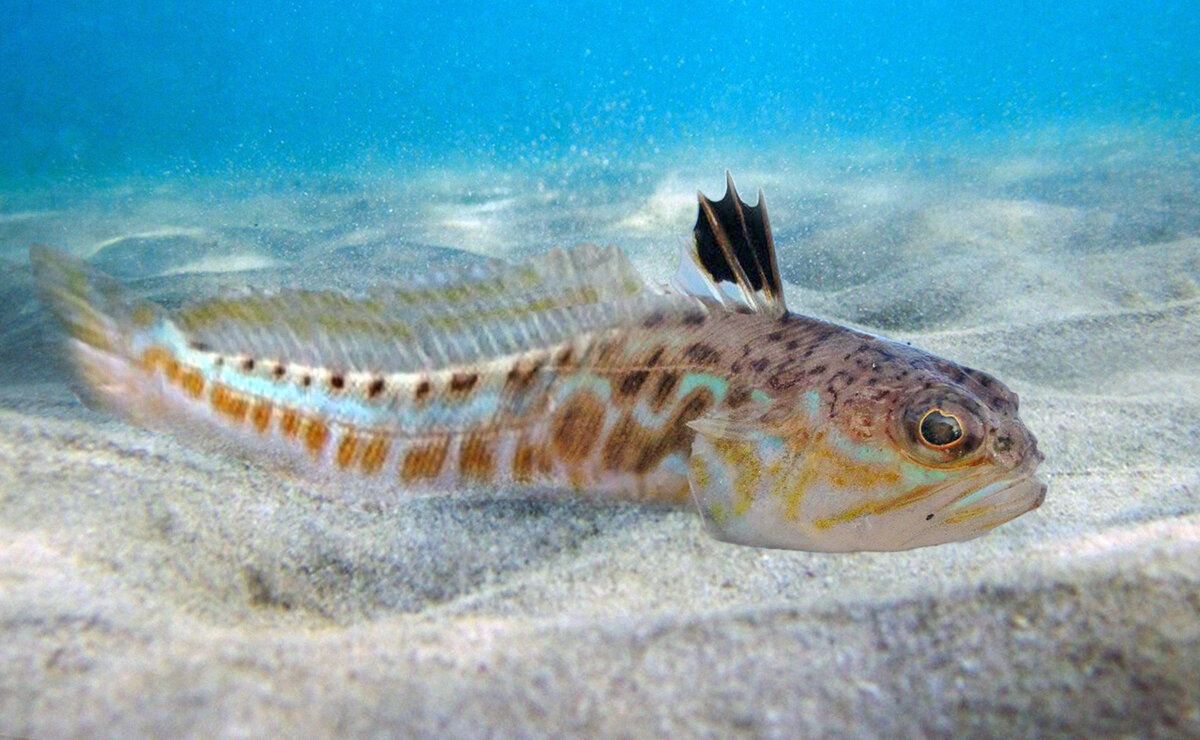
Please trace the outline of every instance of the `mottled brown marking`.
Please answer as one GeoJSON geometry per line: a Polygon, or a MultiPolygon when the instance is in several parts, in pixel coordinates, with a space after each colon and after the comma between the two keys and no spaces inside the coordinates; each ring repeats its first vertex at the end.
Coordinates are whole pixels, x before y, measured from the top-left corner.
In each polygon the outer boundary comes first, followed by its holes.
{"type": "Polygon", "coordinates": [[[527,390],[535,380],[545,361],[546,357],[531,358],[521,358],[514,363],[506,375],[506,390],[513,392],[519,392],[527,390]]]}
{"type": "Polygon", "coordinates": [[[210,403],[215,410],[235,422],[243,422],[249,409],[249,401],[243,396],[233,391],[221,384],[214,384],[210,396],[210,403]]]}
{"type": "Polygon", "coordinates": [[[523,483],[528,483],[533,480],[535,467],[540,450],[538,445],[532,444],[523,436],[518,439],[512,462],[512,474],[514,482],[523,483]]]}
{"type": "Polygon", "coordinates": [[[488,481],[493,478],[495,471],[495,460],[490,435],[478,432],[471,432],[464,436],[460,445],[459,456],[459,472],[465,479],[475,481],[488,481]]]}
{"type": "Polygon", "coordinates": [[[643,327],[647,329],[652,329],[660,325],[665,319],[665,314],[661,311],[654,311],[643,320],[643,327]]]}
{"type": "Polygon", "coordinates": [[[668,403],[673,396],[679,380],[678,374],[672,372],[665,372],[660,375],[650,400],[650,408],[657,413],[668,403]]]}
{"type": "Polygon", "coordinates": [[[389,445],[388,440],[381,436],[371,436],[363,452],[361,464],[363,473],[370,475],[378,473],[382,468],[387,456],[389,445]]]}
{"type": "Polygon", "coordinates": [[[595,365],[602,367],[616,365],[623,355],[625,347],[623,338],[619,337],[613,337],[613,338],[601,341],[595,347],[595,365]]]}
{"type": "Polygon", "coordinates": [[[327,425],[322,421],[318,419],[310,417],[304,417],[304,440],[307,448],[314,457],[320,455],[329,437],[329,431],[327,425]]]}
{"type": "Polygon", "coordinates": [[[619,397],[630,398],[636,396],[646,381],[649,376],[649,372],[645,370],[637,370],[626,373],[621,379],[617,387],[617,394],[619,397]]]}
{"type": "Polygon", "coordinates": [[[568,398],[566,403],[556,412],[551,422],[552,445],[558,458],[569,464],[577,464],[584,461],[593,448],[602,429],[605,415],[605,407],[599,398],[587,391],[577,391],[568,398]]]}
{"type": "Polygon", "coordinates": [[[760,373],[767,369],[770,361],[764,357],[755,360],[750,363],[750,367],[755,373],[760,373]]]}
{"type": "Polygon", "coordinates": [[[150,372],[154,372],[164,367],[171,358],[169,351],[164,348],[156,346],[151,346],[144,350],[142,357],[142,364],[145,369],[150,372]]]}
{"type": "Polygon", "coordinates": [[[453,373],[449,382],[448,389],[451,394],[458,395],[464,395],[469,393],[474,387],[479,379],[478,373],[453,373]]]}
{"type": "Polygon", "coordinates": [[[555,363],[557,367],[562,368],[571,367],[574,359],[574,348],[570,345],[566,345],[558,350],[555,356],[555,363]]]}
{"type": "Polygon", "coordinates": [[[203,393],[205,385],[205,381],[200,371],[189,369],[182,373],[180,381],[183,389],[191,398],[200,398],[203,393]]]}
{"type": "Polygon", "coordinates": [[[698,365],[711,365],[719,363],[722,354],[717,349],[706,343],[701,342],[697,342],[685,348],[683,355],[684,360],[698,365]]]}
{"type": "Polygon", "coordinates": [[[442,436],[422,445],[415,446],[406,451],[401,467],[400,476],[405,483],[409,483],[436,478],[440,472],[445,460],[450,441],[448,436],[442,436]]]}
{"type": "Polygon", "coordinates": [[[251,410],[251,421],[254,427],[260,434],[265,432],[268,429],[272,415],[273,407],[269,402],[264,401],[260,401],[253,406],[251,410]]]}
{"type": "Polygon", "coordinates": [[[734,386],[729,392],[724,400],[724,404],[731,409],[736,409],[746,404],[751,399],[751,389],[746,386],[734,386]]]}
{"type": "Polygon", "coordinates": [[[293,438],[297,436],[299,429],[299,414],[293,409],[287,408],[282,411],[280,419],[280,429],[286,437],[293,438]]]}
{"type": "Polygon", "coordinates": [[[703,324],[707,319],[707,314],[700,312],[689,312],[682,317],[681,324],[688,326],[697,326],[703,324]]]}
{"type": "Polygon", "coordinates": [[[164,362],[163,369],[165,377],[173,384],[178,384],[182,370],[180,364],[174,357],[168,356],[164,362]]]}
{"type": "Polygon", "coordinates": [[[348,469],[354,461],[355,454],[358,446],[358,441],[353,433],[347,432],[339,442],[336,454],[336,462],[341,469],[348,469]]]}
{"type": "Polygon", "coordinates": [[[670,419],[659,429],[646,429],[629,412],[622,415],[605,441],[601,451],[601,461],[610,470],[644,474],[652,470],[668,455],[674,452],[688,452],[695,433],[685,425],[709,409],[715,400],[712,392],[706,388],[697,388],[683,399],[670,419]]]}

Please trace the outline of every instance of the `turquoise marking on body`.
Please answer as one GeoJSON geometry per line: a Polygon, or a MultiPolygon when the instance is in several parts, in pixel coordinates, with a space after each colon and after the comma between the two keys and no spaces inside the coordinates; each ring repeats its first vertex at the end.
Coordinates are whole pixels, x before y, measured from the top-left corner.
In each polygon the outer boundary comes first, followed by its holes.
{"type": "Polygon", "coordinates": [[[914,486],[945,482],[950,476],[949,472],[924,466],[913,462],[901,460],[900,465],[901,475],[906,484],[914,486]]]}
{"type": "Polygon", "coordinates": [[[751,390],[751,400],[757,403],[767,403],[771,401],[771,397],[766,393],[758,389],[751,390]]]}
{"type": "Polygon", "coordinates": [[[706,373],[688,373],[683,376],[675,396],[681,398],[685,397],[696,388],[705,387],[712,391],[717,401],[723,400],[727,392],[729,384],[724,378],[706,373]]]}
{"type": "Polygon", "coordinates": [[[594,393],[604,402],[610,402],[612,393],[611,383],[614,381],[609,377],[596,375],[591,373],[577,373],[566,378],[558,387],[555,394],[555,400],[559,403],[563,402],[572,394],[579,390],[587,390],[594,393]]]}
{"type": "Polygon", "coordinates": [[[802,395],[801,399],[804,407],[811,418],[815,418],[819,412],[821,404],[820,393],[815,390],[809,390],[802,395]]]}

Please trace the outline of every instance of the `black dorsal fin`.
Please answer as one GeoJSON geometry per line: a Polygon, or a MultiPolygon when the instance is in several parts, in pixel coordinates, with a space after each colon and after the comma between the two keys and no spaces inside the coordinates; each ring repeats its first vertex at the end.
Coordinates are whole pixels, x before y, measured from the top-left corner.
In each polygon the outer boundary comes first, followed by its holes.
{"type": "Polygon", "coordinates": [[[720,201],[714,201],[699,193],[699,212],[694,231],[694,260],[708,281],[716,287],[725,282],[735,284],[741,293],[741,303],[752,310],[783,313],[786,309],[773,241],[763,194],[759,189],[757,206],[750,206],[740,199],[731,175],[726,171],[726,193],[720,201]]]}

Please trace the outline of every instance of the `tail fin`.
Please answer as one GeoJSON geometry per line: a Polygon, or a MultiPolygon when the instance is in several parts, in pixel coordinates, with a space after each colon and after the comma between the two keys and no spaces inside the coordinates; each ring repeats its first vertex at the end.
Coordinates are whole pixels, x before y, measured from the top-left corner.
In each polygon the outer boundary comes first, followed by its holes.
{"type": "Polygon", "coordinates": [[[163,308],[138,297],[115,280],[67,253],[42,245],[30,247],[30,261],[40,298],[65,330],[68,355],[76,377],[75,392],[83,403],[93,409],[109,411],[127,417],[134,416],[129,404],[139,394],[133,340],[136,333],[160,326],[168,319],[163,308]]]}

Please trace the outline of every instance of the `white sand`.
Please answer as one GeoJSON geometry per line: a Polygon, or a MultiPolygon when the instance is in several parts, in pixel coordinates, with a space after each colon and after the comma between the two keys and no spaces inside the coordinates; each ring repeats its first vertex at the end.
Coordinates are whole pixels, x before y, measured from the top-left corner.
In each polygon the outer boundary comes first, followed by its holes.
{"type": "Polygon", "coordinates": [[[900,154],[813,160],[763,158],[739,173],[734,157],[708,169],[649,166],[612,173],[430,174],[407,182],[315,178],[302,191],[247,185],[141,185],[27,205],[18,193],[3,200],[14,217],[0,215],[0,735],[31,736],[672,735],[1200,735],[1200,157],[1156,140],[1113,138],[1003,153],[940,154],[915,167],[900,154]],[[1022,415],[1040,438],[1050,490],[1043,508],[970,543],[892,554],[825,555],[748,549],[708,540],[691,514],[513,501],[426,499],[372,512],[328,502],[303,485],[126,425],[81,408],[45,346],[46,322],[31,296],[24,251],[33,240],[91,255],[148,293],[172,302],[225,285],[278,282],[356,285],[463,258],[444,246],[517,257],[582,240],[616,242],[664,280],[692,218],[691,190],[720,195],[721,165],[733,166],[744,191],[767,190],[792,308],[874,327],[996,374],[1022,394],[1022,415]],[[287,263],[297,271],[229,269],[287,263]]]}

